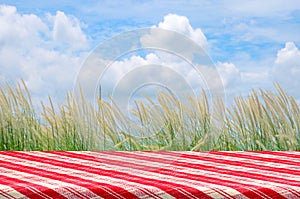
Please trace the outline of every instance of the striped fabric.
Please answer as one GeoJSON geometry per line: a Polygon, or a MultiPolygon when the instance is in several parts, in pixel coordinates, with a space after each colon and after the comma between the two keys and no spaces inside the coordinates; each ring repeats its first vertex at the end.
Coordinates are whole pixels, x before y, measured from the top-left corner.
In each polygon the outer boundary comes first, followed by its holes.
{"type": "Polygon", "coordinates": [[[8,152],[0,152],[0,198],[124,198],[271,198],[300,198],[300,152],[272,152],[268,151],[260,152],[169,152],[165,151],[153,152],[148,151],[138,152],[33,152],[8,152]]]}

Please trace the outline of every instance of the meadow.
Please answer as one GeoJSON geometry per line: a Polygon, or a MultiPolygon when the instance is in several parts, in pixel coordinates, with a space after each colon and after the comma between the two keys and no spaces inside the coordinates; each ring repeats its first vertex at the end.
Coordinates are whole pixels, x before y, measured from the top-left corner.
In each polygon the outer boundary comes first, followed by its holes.
{"type": "Polygon", "coordinates": [[[112,98],[105,100],[99,96],[96,105],[88,103],[84,96],[75,97],[71,92],[67,94],[64,103],[54,104],[50,96],[47,103],[41,102],[41,111],[37,111],[32,103],[30,94],[24,82],[20,81],[17,86],[13,87],[8,84],[0,88],[0,150],[74,150],[159,150],[178,150],[187,151],[194,150],[198,151],[221,150],[241,151],[250,150],[300,150],[300,109],[294,98],[286,93],[278,84],[274,84],[275,92],[268,90],[253,90],[245,97],[239,96],[235,97],[234,102],[228,107],[221,98],[216,98],[212,103],[208,103],[207,94],[203,91],[199,97],[187,96],[183,99],[179,99],[170,91],[158,91],[155,100],[145,96],[144,101],[137,101],[132,111],[133,119],[122,113],[112,98]]]}

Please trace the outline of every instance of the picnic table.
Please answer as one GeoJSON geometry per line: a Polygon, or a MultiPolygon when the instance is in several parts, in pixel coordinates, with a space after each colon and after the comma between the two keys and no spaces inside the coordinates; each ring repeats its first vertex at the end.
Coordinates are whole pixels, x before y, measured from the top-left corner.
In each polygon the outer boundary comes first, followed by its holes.
{"type": "Polygon", "coordinates": [[[289,152],[269,151],[253,152],[249,151],[243,152],[195,152],[173,151],[140,151],[136,152],[126,151],[35,151],[28,152],[23,151],[1,151],[0,156],[0,198],[120,198],[271,198],[300,198],[300,152],[294,151],[289,152]]]}

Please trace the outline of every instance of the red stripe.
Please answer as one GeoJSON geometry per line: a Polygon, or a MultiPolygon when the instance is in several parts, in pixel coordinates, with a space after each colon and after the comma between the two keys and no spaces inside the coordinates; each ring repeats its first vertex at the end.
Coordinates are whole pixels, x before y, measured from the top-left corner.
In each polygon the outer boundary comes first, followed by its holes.
{"type": "MultiPolygon", "coordinates": [[[[19,164],[15,164],[13,163],[0,160],[0,167],[6,168],[23,172],[28,173],[47,178],[60,181],[83,187],[89,190],[99,196],[104,197],[110,196],[112,198],[119,198],[117,197],[113,197],[110,192],[104,189],[103,187],[106,187],[111,189],[118,193],[119,192],[125,192],[122,188],[108,184],[96,182],[91,181],[87,179],[81,178],[76,177],[47,170],[41,169],[39,169],[35,167],[31,167],[23,165],[21,167],[19,164]]],[[[129,192],[128,193],[128,194],[123,195],[126,197],[137,198],[137,197],[129,192]]],[[[74,190],[70,190],[71,192],[75,192],[74,190]]],[[[80,195],[82,194],[80,193],[76,193],[80,195]]]]}
{"type": "MultiPolygon", "coordinates": [[[[165,168],[158,168],[147,165],[147,167],[144,165],[140,165],[135,163],[131,163],[128,166],[128,162],[124,162],[116,160],[105,159],[105,157],[101,156],[101,152],[99,152],[100,157],[97,161],[100,163],[111,164],[129,168],[134,168],[147,171],[154,172],[166,175],[171,175],[178,178],[194,180],[201,182],[204,182],[214,184],[218,184],[223,186],[230,187],[242,193],[248,193],[247,197],[252,197],[250,198],[261,196],[256,194],[256,192],[251,193],[251,189],[247,189],[247,187],[252,187],[256,189],[261,188],[257,186],[251,186],[247,184],[229,180],[223,180],[218,178],[214,178],[203,175],[195,174],[189,174],[165,168]]],[[[95,160],[95,156],[87,154],[82,155],[80,154],[71,154],[64,152],[55,152],[55,154],[79,159],[90,160],[95,160]]],[[[132,154],[119,152],[105,152],[105,154],[128,157],[145,160],[149,161],[149,158],[145,157],[138,157],[137,153],[132,154]]],[[[165,163],[170,163],[170,161],[158,158],[154,158],[150,157],[152,162],[165,163]]],[[[186,164],[177,165],[185,167],[191,168],[191,164],[190,163],[186,164]]],[[[201,169],[203,168],[198,165],[192,168],[201,169]]],[[[215,167],[212,172],[218,172],[215,167]]],[[[278,193],[271,190],[269,191],[271,192],[278,193]]],[[[171,165],[175,165],[173,161],[171,165]]],[[[279,198],[283,196],[278,195],[279,198]]],[[[221,191],[220,194],[224,195],[221,191]]],[[[182,185],[178,185],[179,188],[182,185]]],[[[227,174],[229,173],[223,172],[227,174]]]]}
{"type": "MultiPolygon", "coordinates": [[[[260,165],[253,163],[251,163],[250,159],[247,163],[243,160],[239,161],[235,160],[229,160],[223,159],[216,157],[208,156],[210,155],[204,156],[199,156],[191,154],[181,154],[181,158],[184,158],[189,159],[187,158],[198,160],[204,160],[212,162],[220,163],[228,165],[241,166],[247,168],[254,168],[260,170],[270,171],[270,170],[274,172],[291,174],[296,175],[300,175],[300,170],[293,169],[287,168],[277,168],[265,165],[260,165]]],[[[174,153],[179,154],[176,152],[172,152],[162,151],[161,154],[174,155],[174,153]]],[[[216,152],[211,152],[209,153],[213,154],[216,152]]]]}
{"type": "MultiPolygon", "coordinates": [[[[267,181],[273,180],[271,182],[281,183],[285,183],[289,185],[299,186],[300,184],[300,177],[298,181],[296,180],[288,180],[283,178],[277,177],[271,177],[268,175],[254,173],[250,172],[238,171],[217,167],[211,166],[199,163],[188,163],[188,158],[184,158],[186,162],[182,162],[178,161],[175,158],[171,165],[178,166],[189,168],[197,169],[201,168],[201,170],[205,170],[224,174],[228,174],[234,176],[238,176],[245,177],[249,178],[249,175],[251,179],[256,179],[265,181],[267,177],[271,179],[267,181]]],[[[167,164],[171,162],[170,161],[162,158],[152,157],[146,157],[141,155],[137,153],[132,154],[126,153],[122,153],[122,156],[142,160],[155,162],[159,163],[163,163],[167,164]]],[[[109,154],[118,156],[119,155],[114,152],[110,152],[109,154]]],[[[226,165],[230,162],[226,161],[226,165]]],[[[201,160],[205,159],[201,157],[201,160]]],[[[104,157],[101,157],[101,161],[102,159],[104,157]]],[[[250,167],[246,167],[244,168],[248,168],[250,167]]],[[[200,158],[196,158],[199,159],[200,161],[200,158]]],[[[213,164],[213,161],[209,161],[212,162],[213,164]]],[[[241,166],[243,165],[238,165],[241,166]]]]}
{"type": "MultiPolygon", "coordinates": [[[[151,176],[148,178],[137,176],[122,172],[90,167],[74,163],[65,162],[61,160],[57,160],[50,158],[42,157],[44,158],[39,158],[35,156],[31,155],[27,153],[11,152],[2,152],[5,154],[23,159],[31,160],[49,164],[59,166],[66,168],[70,168],[87,172],[97,174],[103,176],[107,176],[119,179],[121,179],[146,185],[154,186],[163,190],[169,194],[175,197],[186,197],[186,194],[181,193],[180,189],[185,190],[191,190],[193,194],[198,195],[204,198],[211,198],[204,194],[200,193],[200,191],[191,187],[186,186],[182,185],[179,185],[175,183],[166,182],[162,180],[157,180],[151,179],[151,176]]],[[[125,190],[119,193],[123,196],[127,191],[125,190]]],[[[66,152],[44,152],[47,153],[68,153],[66,152]]]]}
{"type": "MultiPolygon", "coordinates": [[[[176,171],[169,169],[153,167],[149,165],[143,165],[131,162],[125,162],[121,160],[114,160],[108,159],[102,156],[101,157],[100,159],[95,158],[95,156],[87,154],[81,154],[61,152],[54,152],[55,154],[68,157],[75,158],[82,160],[95,161],[96,159],[98,163],[101,163],[114,165],[126,168],[134,168],[138,170],[158,173],[164,175],[168,176],[172,176],[178,178],[186,179],[195,180],[199,181],[200,177],[202,183],[205,178],[210,178],[205,176],[199,175],[189,174],[189,176],[188,177],[186,173],[176,171]]],[[[115,152],[118,153],[117,157],[124,156],[128,157],[127,155],[121,152],[115,152]]],[[[215,191],[218,192],[222,195],[227,196],[227,193],[225,193],[221,191],[215,191]]],[[[111,156],[111,152],[105,152],[105,154],[110,154],[111,156]]],[[[180,184],[178,184],[178,188],[179,187],[183,186],[180,184]]],[[[99,155],[103,154],[103,152],[100,152],[99,155]]],[[[215,180],[213,177],[213,181],[215,182],[215,180]]],[[[134,154],[133,157],[135,157],[134,154]]]]}
{"type": "MultiPolygon", "coordinates": [[[[119,171],[110,169],[102,169],[93,167],[93,162],[117,165],[125,168],[134,168],[151,172],[156,172],[168,176],[185,179],[196,180],[200,182],[208,182],[214,184],[219,184],[227,187],[231,187],[237,190],[243,189],[245,192],[241,192],[251,198],[258,197],[284,198],[280,194],[275,191],[278,189],[273,190],[258,186],[253,186],[240,182],[236,182],[229,180],[224,180],[197,174],[191,174],[166,168],[159,168],[152,166],[144,165],[140,163],[129,163],[123,160],[112,160],[108,158],[100,157],[103,153],[120,157],[120,156],[149,161],[157,161],[157,163],[162,163],[189,168],[198,169],[236,176],[246,177],[250,179],[257,179],[269,182],[275,182],[288,185],[292,185],[300,187],[300,180],[286,180],[279,177],[272,177],[262,174],[256,174],[251,172],[239,171],[235,171],[228,169],[222,169],[197,163],[188,163],[189,159],[203,160],[213,162],[229,165],[240,166],[260,170],[277,172],[279,176],[281,172],[296,175],[300,175],[300,170],[292,168],[276,168],[262,164],[255,163],[251,163],[251,160],[256,160],[270,162],[274,164],[278,163],[288,165],[295,165],[300,168],[299,162],[272,157],[258,157],[247,152],[228,153],[230,152],[212,152],[205,155],[190,154],[177,152],[168,152],[160,151],[160,155],[166,154],[174,157],[174,161],[172,161],[157,157],[146,157],[137,152],[132,153],[112,152],[99,152],[99,158],[95,158],[92,154],[77,154],[70,152],[46,152],[49,153],[74,158],[91,161],[91,166],[83,165],[76,163],[70,163],[64,160],[54,157],[38,157],[29,153],[11,152],[0,152],[2,154],[38,162],[46,163],[51,165],[74,169],[104,176],[114,177],[113,178],[136,182],[146,185],[154,186],[164,190],[171,195],[178,197],[209,196],[192,187],[179,184],[175,182],[170,183],[162,180],[151,179],[151,175],[149,177],[142,177],[119,171]],[[233,157],[237,160],[228,160],[222,159],[222,156],[233,157]],[[208,156],[209,154],[220,155],[220,158],[208,156]],[[176,158],[184,159],[185,162],[179,162],[176,158]],[[247,160],[240,160],[237,158],[244,158],[247,160]]],[[[87,189],[94,188],[98,190],[99,186],[93,186],[99,182],[89,181],[83,178],[58,173],[54,170],[50,171],[43,169],[38,169],[33,166],[24,166],[6,161],[0,160],[2,167],[7,168],[12,168],[18,171],[37,174],[39,176],[48,175],[47,177],[52,179],[57,178],[61,181],[69,180],[83,182],[87,189]]],[[[19,188],[35,194],[40,198],[41,196],[30,189],[30,187],[44,191],[46,187],[25,181],[19,180],[23,182],[19,188]]],[[[6,176],[0,175],[0,182],[13,188],[12,184],[18,184],[17,178],[11,178],[6,176]],[[6,181],[11,183],[7,185],[6,181]]],[[[283,152],[263,152],[262,154],[269,154],[296,158],[300,159],[300,156],[292,154],[287,155],[283,152]]],[[[299,196],[300,192],[292,189],[287,186],[277,187],[299,196]]],[[[226,192],[210,186],[211,192],[218,192],[227,198],[229,197],[226,192]]],[[[103,183],[106,187],[110,184],[103,183]]],[[[159,152],[148,152],[156,154],[159,152]]],[[[116,186],[119,190],[122,187],[116,186]]],[[[51,196],[54,194],[47,193],[51,196]]],[[[59,194],[53,190],[55,194],[59,194]]],[[[125,193],[129,192],[125,189],[125,193]]],[[[124,192],[119,194],[124,195],[124,192]]],[[[21,191],[18,191],[24,195],[21,191]]]]}
{"type": "MultiPolygon", "coordinates": [[[[300,182],[299,181],[287,180],[279,178],[271,177],[266,175],[266,176],[259,174],[252,174],[249,172],[245,172],[241,171],[235,172],[231,170],[229,170],[217,168],[214,169],[214,167],[205,165],[189,163],[188,168],[193,168],[197,169],[202,168],[200,169],[208,170],[208,169],[214,172],[217,172],[226,174],[230,173],[234,173],[233,177],[234,176],[236,176],[240,175],[246,177],[250,179],[254,179],[251,177],[256,177],[260,176],[260,180],[266,181],[267,185],[269,180],[270,181],[274,179],[279,180],[281,180],[281,182],[273,181],[275,182],[288,184],[296,186],[300,186],[300,182]],[[211,169],[208,168],[211,167],[211,169]],[[268,181],[265,180],[267,179],[268,181]]],[[[175,152],[168,152],[162,151],[161,154],[173,155],[173,157],[175,153],[176,155],[174,156],[178,158],[178,154],[181,154],[181,158],[184,158],[188,163],[188,158],[193,159],[200,160],[204,160],[212,162],[220,163],[230,165],[239,166],[243,166],[243,167],[248,163],[227,160],[223,160],[215,158],[213,158],[209,156],[200,156],[194,155],[175,152]]],[[[251,164],[252,167],[249,166],[245,168],[255,168],[259,170],[262,166],[251,164]]],[[[181,166],[185,163],[178,162],[175,162],[175,159],[173,163],[172,161],[172,165],[176,165],[181,166]]],[[[268,171],[270,171],[270,169],[274,169],[275,168],[269,166],[268,171]]],[[[270,188],[270,192],[278,193],[272,190],[270,188]]],[[[281,167],[279,170],[278,168],[278,172],[282,171],[281,167]]],[[[245,186],[250,187],[250,186],[246,184],[245,186]]],[[[293,172],[289,172],[293,174],[295,174],[293,172]]],[[[148,159],[144,157],[143,159],[148,159]]],[[[152,156],[151,159],[152,161],[152,156]]],[[[269,188],[264,188],[267,189],[269,188]]]]}
{"type": "Polygon", "coordinates": [[[13,178],[3,175],[0,174],[0,183],[4,185],[9,186],[22,194],[30,198],[41,198],[41,195],[36,193],[37,192],[33,192],[30,188],[31,187],[37,188],[43,194],[59,199],[66,199],[66,197],[47,187],[46,187],[36,184],[31,183],[26,181],[20,180],[19,180],[16,175],[16,178],[13,178]]]}
{"type": "Polygon", "coordinates": [[[240,153],[231,153],[225,152],[221,151],[223,152],[211,152],[211,154],[214,154],[219,155],[232,157],[245,158],[251,160],[266,161],[264,162],[278,163],[282,164],[291,165],[299,166],[299,170],[300,169],[299,162],[292,161],[288,160],[284,160],[276,158],[268,157],[262,157],[254,156],[246,152],[240,153]]]}
{"type": "Polygon", "coordinates": [[[262,154],[271,155],[278,156],[282,156],[286,157],[293,158],[297,159],[299,163],[300,157],[300,151],[289,152],[277,151],[248,151],[252,153],[262,154]]]}
{"type": "MultiPolygon", "coordinates": [[[[149,178],[146,178],[139,176],[117,171],[117,173],[119,173],[122,175],[124,175],[124,179],[127,180],[132,177],[137,179],[137,181],[135,180],[130,179],[130,181],[136,182],[141,184],[145,184],[145,182],[149,183],[149,185],[156,187],[176,197],[186,197],[187,193],[191,197],[197,198],[197,196],[201,197],[202,198],[211,198],[204,193],[199,190],[189,186],[180,184],[167,182],[162,180],[157,180],[153,179],[152,180],[150,175],[149,178]],[[184,194],[180,193],[182,192],[186,193],[184,194]]],[[[78,156],[78,154],[67,152],[62,152],[58,151],[56,152],[45,152],[48,153],[55,154],[57,155],[69,157],[74,158],[78,156]]],[[[92,157],[87,159],[85,159],[85,155],[79,155],[81,160],[89,160],[95,162],[100,162],[95,160],[98,160],[92,157]]],[[[144,164],[140,169],[141,171],[146,170],[147,167],[148,169],[148,164],[145,168],[144,164]]],[[[126,167],[128,163],[126,163],[122,162],[119,166],[124,167],[126,167]]],[[[108,160],[110,161],[106,161],[107,164],[112,164],[112,160],[108,160]]],[[[131,166],[135,163],[130,163],[131,166]]],[[[108,170],[106,171],[110,171],[112,170],[108,170]]],[[[101,151],[100,154],[102,153],[101,151]]]]}
{"type": "MultiPolygon", "coordinates": [[[[176,155],[173,162],[172,161],[172,165],[176,166],[180,166],[188,168],[199,169],[224,174],[231,175],[235,177],[238,176],[244,177],[250,179],[257,179],[262,181],[266,181],[267,178],[268,182],[285,183],[290,185],[299,186],[300,182],[300,181],[288,180],[276,177],[271,177],[267,175],[251,173],[251,172],[238,171],[217,167],[209,166],[204,164],[196,163],[185,163],[177,161],[176,160],[176,156],[178,159],[178,155],[176,155]]],[[[132,155],[127,153],[126,154],[122,154],[122,156],[124,156],[149,161],[149,158],[144,156],[138,157],[140,155],[136,154],[132,155]]],[[[170,161],[164,159],[151,157],[151,161],[159,162],[170,163],[170,161]]],[[[251,186],[248,184],[241,183],[238,184],[245,186],[246,187],[253,187],[260,188],[257,186],[251,186]]],[[[183,157],[186,162],[188,162],[188,158],[183,157]]],[[[220,183],[220,185],[227,186],[229,185],[220,183]]],[[[219,182],[219,178],[216,178],[218,181],[219,182]]],[[[202,156],[200,160],[203,160],[202,156]]],[[[227,165],[230,162],[226,162],[227,165]]],[[[201,181],[203,181],[203,178],[201,178],[201,181]]],[[[212,183],[216,184],[218,183],[214,182],[212,183]]],[[[237,182],[235,181],[229,181],[232,182],[237,182]]],[[[270,189],[271,193],[273,190],[270,189]]],[[[187,154],[182,154],[183,156],[187,154]]],[[[209,161],[212,162],[214,161],[209,161]]],[[[273,192],[276,193],[278,192],[273,192]]]]}

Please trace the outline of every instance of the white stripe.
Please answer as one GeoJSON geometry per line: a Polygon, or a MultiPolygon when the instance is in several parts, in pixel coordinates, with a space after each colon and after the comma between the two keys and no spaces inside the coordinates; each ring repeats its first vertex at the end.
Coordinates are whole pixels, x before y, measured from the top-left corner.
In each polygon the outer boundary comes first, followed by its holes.
{"type": "MultiPolygon", "coordinates": [[[[187,174],[197,174],[225,180],[232,180],[239,183],[240,182],[247,184],[252,185],[274,189],[274,187],[278,187],[279,190],[282,185],[283,184],[279,183],[266,181],[256,179],[252,179],[249,175],[249,178],[218,173],[218,172],[207,171],[203,171],[198,169],[189,168],[180,166],[176,166],[172,165],[170,161],[170,164],[163,163],[151,161],[151,159],[148,155],[152,157],[159,155],[163,160],[165,155],[153,153],[143,152],[139,152],[137,153],[142,154],[149,159],[148,161],[140,160],[132,158],[115,155],[110,155],[103,153],[99,154],[99,158],[104,157],[108,159],[115,160],[119,160],[124,161],[130,163],[130,162],[139,163],[145,165],[157,166],[157,169],[164,167],[169,167],[171,170],[183,172],[187,174]]],[[[179,157],[175,160],[184,163],[188,162],[192,162],[194,160],[183,158],[179,158],[179,157]]],[[[225,165],[220,165],[220,169],[227,167],[227,169],[231,169],[231,166],[225,165]]],[[[225,189],[220,185],[218,185],[220,189],[228,193],[231,191],[225,189]]],[[[289,187],[300,191],[300,187],[289,185],[289,187]]],[[[237,168],[237,171],[242,170],[244,171],[245,167],[237,168]]],[[[97,155],[97,152],[86,152],[92,154],[97,155]]],[[[217,186],[215,184],[206,183],[204,184],[209,184],[215,187],[217,186]]],[[[209,163],[214,167],[215,167],[214,163],[208,162],[205,163],[209,163]]],[[[237,195],[241,193],[235,190],[237,195]]],[[[132,154],[132,152],[128,152],[126,153],[132,154]]],[[[286,193],[286,190],[281,190],[286,193]]],[[[252,169],[255,171],[260,171],[258,170],[252,169]]],[[[82,153],[80,152],[73,152],[76,153],[82,153]]],[[[299,181],[299,176],[297,180],[299,181]]],[[[198,162],[202,162],[197,160],[198,162]]],[[[196,161],[193,162],[196,163],[196,161]]],[[[174,156],[173,159],[174,161],[174,156]]],[[[278,177],[278,172],[277,175],[278,177]]]]}
{"type": "MultiPolygon", "coordinates": [[[[159,157],[160,158],[169,161],[177,161],[181,163],[185,163],[187,162],[197,164],[202,164],[206,166],[211,166],[222,169],[226,169],[234,171],[239,171],[252,172],[258,174],[266,175],[274,177],[278,177],[279,174],[282,179],[286,179],[291,180],[300,181],[299,176],[299,175],[284,173],[280,173],[273,171],[267,170],[269,171],[264,170],[260,170],[256,168],[252,168],[245,166],[227,165],[229,164],[223,163],[219,163],[206,160],[202,160],[201,158],[198,159],[182,158],[173,159],[175,158],[169,155],[164,155],[159,157]]],[[[139,153],[139,155],[144,156],[142,157],[157,157],[155,154],[139,153]]],[[[149,162],[151,159],[149,158],[149,162]]],[[[262,165],[264,164],[260,164],[260,166],[262,165]]],[[[249,162],[250,160],[246,161],[249,162]]],[[[186,154],[189,155],[191,154],[186,154]]]]}
{"type": "Polygon", "coordinates": [[[36,194],[39,195],[40,198],[48,199],[46,198],[51,199],[53,198],[49,196],[50,195],[45,194],[36,188],[34,187],[28,186],[26,187],[29,191],[30,190],[36,194]]]}
{"type": "MultiPolygon", "coordinates": [[[[296,158],[280,155],[272,154],[258,153],[249,151],[248,153],[248,151],[243,153],[246,155],[253,156],[263,158],[270,158],[284,160],[295,162],[295,163],[299,163],[300,165],[300,158],[296,158]]],[[[300,157],[300,153],[296,153],[296,154],[295,153],[285,152],[281,151],[283,152],[279,152],[281,153],[289,155],[299,155],[300,157]]],[[[231,152],[230,152],[228,153],[233,153],[231,152]]]]}
{"type": "MultiPolygon", "coordinates": [[[[110,160],[121,161],[127,162],[128,164],[133,163],[147,166],[156,167],[153,171],[157,170],[161,168],[167,168],[175,171],[179,171],[186,174],[199,174],[199,170],[197,169],[189,168],[181,166],[175,166],[171,164],[172,160],[171,162],[170,160],[170,164],[164,163],[156,162],[150,158],[147,160],[141,160],[133,158],[121,156],[102,153],[100,154],[96,152],[83,152],[85,153],[79,152],[74,152],[72,153],[83,154],[88,154],[96,158],[99,157],[100,160],[102,157],[110,160]]],[[[240,192],[232,188],[214,184],[212,183],[205,182],[201,182],[203,186],[213,187],[226,195],[230,194],[231,195],[242,195],[240,192]]],[[[215,174],[213,177],[216,178],[215,174]]]]}
{"type": "MultiPolygon", "coordinates": [[[[14,162],[16,164],[33,167],[45,170],[53,171],[61,174],[65,174],[76,177],[82,178],[96,182],[101,183],[111,184],[122,188],[135,195],[140,198],[145,198],[149,197],[154,198],[161,198],[159,197],[168,198],[175,198],[170,195],[162,190],[157,188],[157,187],[131,182],[125,180],[113,178],[108,176],[103,176],[74,169],[61,167],[49,164],[37,162],[35,161],[23,159],[18,158],[1,154],[0,156],[2,160],[10,162],[14,162]],[[141,193],[139,189],[143,190],[145,193],[141,193]],[[158,197],[154,194],[157,193],[158,197]],[[147,193],[148,196],[144,194],[147,193]]],[[[113,193],[115,192],[108,188],[106,188],[108,192],[113,193]]],[[[120,195],[114,195],[120,198],[120,195]]],[[[42,157],[48,157],[47,155],[42,157]]],[[[88,165],[91,166],[91,163],[88,165]]]]}
{"type": "Polygon", "coordinates": [[[26,199],[29,197],[27,197],[21,193],[9,186],[4,185],[0,184],[0,195],[7,197],[5,198],[20,199],[26,199]]]}
{"type": "Polygon", "coordinates": [[[13,178],[17,178],[26,182],[28,182],[42,186],[47,187],[68,198],[69,197],[74,197],[79,195],[79,196],[87,198],[96,197],[97,195],[85,188],[68,183],[66,183],[48,178],[43,177],[15,170],[0,167],[0,171],[1,175],[2,175],[13,178]],[[68,189],[72,189],[69,192],[68,189]],[[73,192],[77,192],[76,194],[73,192]]]}
{"type": "MultiPolygon", "coordinates": [[[[66,162],[80,164],[85,165],[90,167],[91,165],[92,164],[94,168],[99,168],[111,170],[116,170],[122,172],[128,173],[133,175],[137,177],[142,177],[150,179],[154,179],[153,177],[154,173],[151,173],[147,172],[147,174],[145,174],[137,175],[137,171],[139,173],[143,171],[138,170],[134,171],[131,169],[127,170],[127,169],[123,167],[119,167],[105,164],[100,164],[96,162],[92,162],[92,163],[90,161],[72,158],[64,156],[57,155],[48,153],[46,154],[42,152],[33,152],[39,157],[43,157],[52,158],[54,159],[54,161],[59,159],[64,161],[66,162]]],[[[210,191],[210,189],[206,187],[200,186],[202,187],[198,187],[198,190],[202,191],[205,193],[206,191],[210,191]]],[[[174,179],[167,181],[173,183],[178,181],[178,178],[171,177],[174,179]]],[[[155,178],[156,180],[162,180],[162,176],[162,175],[155,178]]],[[[185,190],[181,190],[181,191],[184,195],[186,191],[185,190]]],[[[182,183],[182,185],[187,185],[184,183],[182,183]]],[[[196,189],[194,185],[194,183],[192,187],[193,187],[196,189]]],[[[128,181],[130,181],[130,178],[128,178],[128,181]]],[[[139,183],[137,183],[140,185],[143,185],[139,183]]],[[[164,178],[163,180],[166,181],[166,180],[164,178]]]]}
{"type": "MultiPolygon", "coordinates": [[[[232,161],[247,162],[251,161],[251,163],[259,166],[263,165],[266,166],[270,166],[268,167],[283,169],[281,168],[290,169],[299,170],[299,166],[292,165],[288,164],[279,163],[275,163],[262,160],[256,160],[248,158],[238,157],[228,156],[220,154],[210,154],[207,156],[212,157],[218,159],[220,159],[232,161]]],[[[245,152],[245,155],[247,155],[247,152],[245,152]]],[[[196,153],[198,152],[194,152],[192,153],[196,153]]],[[[192,155],[196,155],[198,154],[194,154],[192,155]]],[[[240,153],[242,153],[241,151],[240,153]]]]}
{"type": "MultiPolygon", "coordinates": [[[[220,194],[215,192],[211,192],[211,190],[207,185],[207,183],[205,183],[195,180],[191,180],[187,179],[177,178],[173,176],[166,175],[153,172],[139,170],[139,169],[128,168],[120,166],[106,164],[102,163],[100,164],[96,162],[93,162],[93,166],[96,168],[100,168],[104,169],[115,170],[126,173],[129,173],[138,177],[143,177],[148,179],[152,179],[161,180],[172,183],[189,186],[199,190],[199,191],[203,192],[208,195],[214,195],[214,197],[219,198],[223,198],[220,194]]],[[[85,165],[90,166],[91,165],[90,161],[86,160],[72,158],[64,156],[61,156],[53,154],[48,154],[47,152],[47,157],[52,156],[53,159],[59,159],[67,162],[85,165]]],[[[227,187],[219,185],[211,184],[214,188],[218,188],[224,191],[226,190],[234,191],[234,189],[227,187]]],[[[40,152],[34,152],[37,153],[42,157],[46,153],[40,152]]],[[[101,157],[102,156],[107,156],[107,154],[103,153],[99,153],[101,157]]],[[[236,192],[239,196],[241,193],[236,191],[236,192]]],[[[82,152],[82,154],[89,153],[87,152],[82,152]]],[[[113,156],[111,156],[112,160],[113,158],[117,159],[113,156]]],[[[215,179],[215,172],[213,176],[215,179]]],[[[146,165],[142,165],[146,167],[148,166],[146,165]]],[[[78,152],[73,152],[76,153],[80,153],[78,152]]],[[[127,162],[130,164],[131,162],[127,162]]],[[[197,173],[199,173],[198,171],[197,169],[197,173]]],[[[159,167],[156,168],[159,169],[159,167]]]]}
{"type": "MultiPolygon", "coordinates": [[[[80,161],[80,163],[85,163],[83,164],[90,162],[86,160],[79,160],[74,158],[71,162],[75,163],[79,163],[77,162],[80,161]]],[[[102,164],[100,167],[102,166],[103,167],[113,169],[118,169],[119,166],[114,166],[108,165],[106,166],[102,164]]],[[[55,158],[62,159],[62,157],[52,154],[50,155],[54,157],[55,158]]],[[[70,161],[71,158],[67,157],[63,157],[63,158],[67,159],[64,161],[70,162],[70,161]]],[[[258,181],[260,180],[256,180],[256,184],[257,182],[261,182],[258,184],[260,184],[265,183],[262,185],[265,185],[266,182],[263,181],[263,182],[258,181]]],[[[100,153],[101,156],[108,156],[108,155],[104,153],[100,153]]],[[[250,179],[251,182],[248,184],[253,185],[253,179],[250,179]]],[[[121,157],[118,156],[117,158],[119,161],[121,157]]],[[[163,163],[157,163],[161,166],[162,166],[163,163]]],[[[199,170],[196,170],[196,173],[199,174],[199,170]]],[[[135,158],[133,162],[137,162],[137,160],[135,158]]],[[[160,179],[162,175],[157,176],[160,177],[157,179],[160,179]]],[[[272,188],[276,188],[272,186],[270,186],[272,187],[268,186],[268,187],[272,188]]],[[[226,177],[225,175],[224,178],[228,179],[227,175],[226,177]]],[[[113,155],[112,159],[116,159],[113,155]]],[[[216,174],[215,172],[213,177],[217,177],[214,175],[216,174]]],[[[280,186],[282,185],[280,184],[275,184],[280,186]]],[[[286,193],[285,189],[284,191],[283,189],[282,191],[286,193]]],[[[86,152],[82,153],[84,154],[88,153],[86,152]]],[[[169,164],[168,164],[164,166],[169,166],[169,164]]],[[[205,172],[205,175],[207,175],[207,172],[205,172]]],[[[174,182],[174,179],[170,181],[174,182]]],[[[177,177],[175,180],[178,181],[177,177]]],[[[268,182],[266,183],[270,184],[270,182],[268,182]]],[[[130,170],[133,170],[131,167],[130,170]]],[[[239,180],[240,180],[240,178],[236,179],[239,180]]],[[[79,153],[81,152],[77,152],[75,153],[79,153]]],[[[123,170],[124,170],[123,166],[122,169],[123,170]]],[[[133,173],[135,172],[130,171],[133,173]]],[[[131,154],[133,153],[131,152],[130,152],[131,154]]],[[[146,154],[149,155],[149,153],[146,154]]],[[[148,164],[144,165],[147,166],[147,165],[148,164]]],[[[182,169],[179,170],[182,171],[182,169]]],[[[188,171],[189,173],[191,172],[189,171],[188,171]]],[[[153,175],[153,173],[150,174],[153,175]]],[[[231,178],[233,177],[231,176],[230,176],[231,178]]],[[[265,187],[266,187],[266,186],[262,186],[265,187]]],[[[89,164],[88,166],[90,166],[89,164]]],[[[134,170],[136,170],[135,168],[134,170]]],[[[145,173],[147,173],[146,171],[145,173]]],[[[147,176],[149,176],[148,174],[147,176]]],[[[99,153],[98,154],[99,156],[99,153]]],[[[129,162],[130,164],[130,161],[129,162]]],[[[126,169],[125,170],[126,172],[126,169]]]]}

